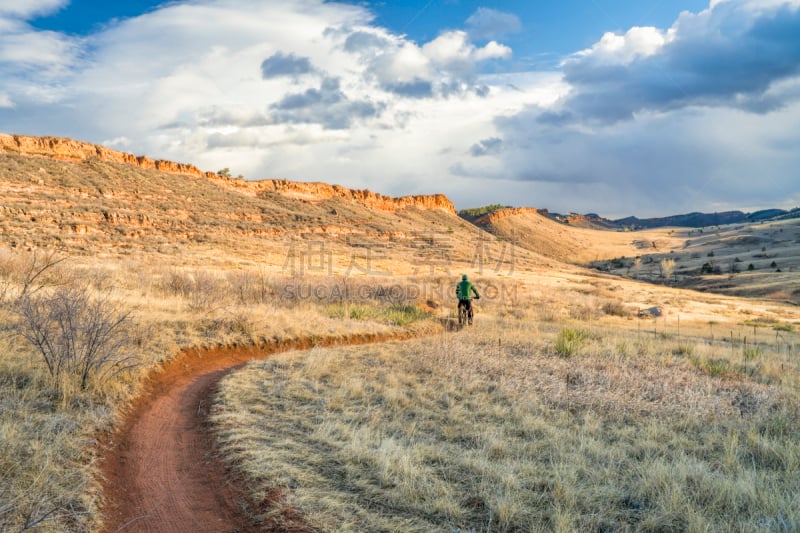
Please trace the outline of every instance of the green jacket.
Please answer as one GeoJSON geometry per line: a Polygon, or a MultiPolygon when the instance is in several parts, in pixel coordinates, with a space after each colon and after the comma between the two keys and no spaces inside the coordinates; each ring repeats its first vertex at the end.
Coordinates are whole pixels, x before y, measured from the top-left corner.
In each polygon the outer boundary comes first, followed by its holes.
{"type": "Polygon", "coordinates": [[[458,299],[463,300],[471,300],[472,298],[471,293],[474,293],[476,297],[480,297],[479,296],[478,292],[473,284],[469,281],[462,281],[457,284],[456,289],[456,295],[458,299]]]}

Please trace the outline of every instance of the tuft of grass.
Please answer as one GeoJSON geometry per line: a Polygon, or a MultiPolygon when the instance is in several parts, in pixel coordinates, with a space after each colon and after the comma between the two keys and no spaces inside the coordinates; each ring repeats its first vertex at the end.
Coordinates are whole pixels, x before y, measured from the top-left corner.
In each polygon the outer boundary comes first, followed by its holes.
{"type": "Polygon", "coordinates": [[[585,330],[566,327],[560,330],[554,344],[555,353],[559,356],[565,358],[569,358],[576,354],[589,338],[589,333],[585,330]]]}
{"type": "Polygon", "coordinates": [[[415,305],[398,303],[387,305],[368,305],[353,303],[338,303],[325,306],[327,314],[332,318],[343,319],[347,318],[357,321],[364,321],[369,320],[400,327],[404,327],[418,321],[430,318],[430,314],[415,305]]]}
{"type": "Polygon", "coordinates": [[[762,348],[758,346],[751,346],[744,346],[742,351],[742,355],[744,360],[749,362],[763,357],[763,352],[762,348]]]}
{"type": "Polygon", "coordinates": [[[680,343],[682,344],[675,345],[672,349],[672,354],[676,356],[691,357],[694,353],[695,349],[694,345],[686,343],[680,343]]]}
{"type": "Polygon", "coordinates": [[[407,326],[415,322],[429,318],[429,314],[415,305],[407,304],[393,304],[385,308],[381,309],[379,315],[385,321],[393,325],[402,327],[407,326]]]}
{"type": "Polygon", "coordinates": [[[733,372],[733,367],[728,359],[722,358],[703,359],[696,357],[690,357],[690,364],[702,372],[711,376],[720,377],[733,372]]]}

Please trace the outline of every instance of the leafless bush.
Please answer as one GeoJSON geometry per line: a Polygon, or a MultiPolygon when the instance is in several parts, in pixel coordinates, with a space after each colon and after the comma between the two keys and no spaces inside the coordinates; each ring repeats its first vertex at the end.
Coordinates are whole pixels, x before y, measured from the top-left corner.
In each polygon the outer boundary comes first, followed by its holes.
{"type": "Polygon", "coordinates": [[[623,317],[628,317],[633,315],[633,310],[621,302],[614,300],[608,300],[602,304],[601,308],[604,313],[608,315],[623,317]]]}
{"type": "Polygon", "coordinates": [[[18,302],[18,311],[21,318],[18,325],[19,333],[33,346],[44,362],[57,387],[63,387],[65,377],[77,379],[81,390],[86,390],[92,380],[102,382],[137,365],[136,358],[130,350],[128,330],[130,314],[120,311],[106,295],[94,296],[85,288],[67,286],[56,288],[53,292],[23,295],[18,302]]]}
{"type": "Polygon", "coordinates": [[[239,303],[243,305],[254,304],[263,304],[270,300],[274,292],[274,290],[269,278],[264,272],[240,271],[233,271],[228,276],[228,282],[239,303]]]}
{"type": "Polygon", "coordinates": [[[74,520],[80,515],[87,514],[86,510],[75,506],[73,502],[63,501],[59,498],[54,498],[44,494],[30,495],[23,502],[9,494],[7,500],[3,490],[0,486],[0,531],[11,531],[20,532],[39,529],[49,522],[53,522],[74,520]]]}
{"type": "Polygon", "coordinates": [[[207,311],[219,303],[223,298],[226,293],[223,280],[205,271],[197,271],[193,276],[189,294],[189,308],[196,311],[207,311]]]}
{"type": "Polygon", "coordinates": [[[191,290],[193,282],[192,277],[187,273],[180,270],[174,269],[167,272],[163,277],[158,285],[160,289],[169,294],[176,296],[184,297],[188,295],[191,290]]]}
{"type": "Polygon", "coordinates": [[[568,308],[568,313],[570,318],[582,321],[587,321],[597,319],[598,315],[597,310],[593,306],[585,304],[578,304],[572,305],[568,308]]]}
{"type": "Polygon", "coordinates": [[[63,273],[59,272],[55,267],[67,259],[54,252],[43,254],[35,252],[27,255],[13,254],[5,250],[0,256],[0,302],[38,292],[43,287],[63,281],[63,273]]]}
{"type": "Polygon", "coordinates": [[[561,319],[563,315],[561,307],[552,302],[538,302],[534,304],[536,310],[538,319],[543,322],[555,322],[561,319]]]}
{"type": "Polygon", "coordinates": [[[166,273],[159,285],[160,289],[169,294],[187,299],[189,308],[195,311],[208,311],[220,302],[229,291],[222,278],[204,270],[189,272],[175,269],[166,273]]]}

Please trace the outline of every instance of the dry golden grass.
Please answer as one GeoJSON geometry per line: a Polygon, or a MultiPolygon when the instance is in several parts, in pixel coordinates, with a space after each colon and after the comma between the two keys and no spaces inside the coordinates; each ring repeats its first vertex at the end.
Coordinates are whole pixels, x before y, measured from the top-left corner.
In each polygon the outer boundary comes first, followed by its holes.
{"type": "MultiPolygon", "coordinates": [[[[36,290],[43,293],[65,286],[88,286],[92,293],[105,295],[132,315],[129,330],[131,346],[137,355],[139,366],[107,380],[91,380],[83,391],[76,376],[66,375],[55,381],[48,373],[39,355],[18,333],[15,301],[34,255],[7,251],[0,253],[0,421],[0,531],[40,530],[45,531],[84,531],[97,529],[98,496],[94,456],[97,434],[113,427],[124,409],[138,392],[144,376],[186,348],[259,344],[279,340],[315,337],[346,337],[353,334],[392,332],[400,327],[419,328],[414,322],[426,316],[406,300],[386,301],[373,297],[376,292],[364,291],[364,300],[351,304],[369,309],[369,315],[352,317],[330,312],[337,304],[328,299],[319,300],[313,293],[287,292],[287,285],[298,286],[298,281],[257,270],[222,270],[164,267],[107,260],[86,262],[69,259],[47,270],[38,280],[36,290]]],[[[305,279],[305,286],[326,288],[329,295],[338,280],[324,278],[316,281],[305,279]]]]}
{"type": "MultiPolygon", "coordinates": [[[[473,261],[474,243],[480,240],[487,252],[507,267],[510,263],[508,248],[452,213],[439,209],[408,208],[389,211],[373,209],[356,201],[339,197],[311,200],[273,192],[257,195],[207,179],[141,169],[127,165],[94,160],[77,163],[0,152],[0,228],[6,244],[23,250],[44,249],[57,250],[71,256],[85,256],[87,260],[128,258],[133,263],[151,262],[165,266],[225,269],[266,267],[273,273],[289,270],[293,274],[320,275],[348,272],[356,276],[381,272],[425,274],[456,263],[468,264],[473,261]]],[[[542,264],[542,258],[521,249],[517,261],[521,264],[542,264]]]]}
{"type": "MultiPolygon", "coordinates": [[[[653,282],[668,283],[693,289],[740,296],[764,298],[780,301],[800,303],[800,282],[796,273],[800,266],[800,218],[781,221],[733,225],[698,229],[678,228],[668,230],[674,242],[668,246],[663,246],[658,250],[644,250],[634,253],[621,253],[614,259],[593,262],[595,267],[621,275],[653,282]],[[674,269],[670,276],[664,276],[664,261],[673,261],[674,269]]],[[[601,232],[596,232],[602,241],[601,232]]]]}
{"type": "Polygon", "coordinates": [[[280,505],[299,508],[313,528],[326,531],[784,531],[800,529],[800,450],[798,340],[795,335],[778,345],[760,343],[758,356],[740,367],[743,345],[729,346],[698,334],[706,326],[685,324],[683,335],[638,332],[634,327],[599,320],[592,323],[553,323],[529,307],[496,319],[479,314],[476,328],[419,341],[360,348],[322,349],[283,355],[253,365],[226,378],[217,397],[214,418],[227,460],[243,473],[257,500],[282,494],[280,505]],[[557,345],[565,329],[584,331],[572,354],[560,353],[557,345]]]}
{"type": "MultiPolygon", "coordinates": [[[[84,531],[97,528],[96,434],[112,426],[139,390],[144,376],[187,347],[261,343],[274,339],[386,332],[402,327],[428,332],[432,326],[418,322],[422,308],[451,324],[452,282],[467,271],[485,295],[478,306],[480,329],[405,345],[336,351],[276,359],[275,375],[233,376],[225,402],[249,404],[240,431],[268,444],[245,463],[259,492],[278,485],[301,504],[310,521],[344,529],[418,529],[456,527],[497,530],[666,529],[797,529],[796,473],[797,310],[784,305],[679,290],[627,280],[559,263],[487,234],[442,210],[405,209],[385,213],[342,198],[317,201],[274,194],[253,196],[203,180],[91,160],[80,164],[3,153],[0,157],[0,231],[4,237],[0,263],[0,530],[84,531]],[[141,366],[82,390],[69,380],[53,381],[31,348],[16,334],[14,304],[30,255],[56,250],[70,259],[47,273],[45,286],[84,285],[133,314],[130,332],[141,366]],[[637,311],[652,306],[664,311],[656,320],[637,319],[637,311]]],[[[798,296],[788,245],[796,226],[766,226],[752,257],[788,266],[783,273],[737,274],[735,291],[786,300],[798,296]]],[[[586,259],[633,253],[637,236],[600,240],[588,230],[567,238],[586,259]]],[[[732,261],[749,241],[734,240],[742,229],[714,235],[725,247],[698,233],[687,253],[696,263],[707,249],[732,261]]],[[[659,256],[632,268],[629,274],[658,281],[659,256]]],[[[679,278],[690,263],[681,256],[674,266],[679,278]]],[[[231,447],[239,450],[239,436],[229,434],[231,447]]],[[[677,232],[664,242],[690,237],[677,232]]]]}
{"type": "Polygon", "coordinates": [[[631,257],[663,250],[664,252],[681,247],[684,240],[672,229],[658,229],[628,232],[586,228],[557,222],[533,210],[523,210],[517,211],[507,210],[508,215],[499,217],[485,225],[486,229],[494,234],[516,243],[521,247],[560,261],[571,263],[586,264],[593,261],[609,260],[620,257],[631,257]]]}

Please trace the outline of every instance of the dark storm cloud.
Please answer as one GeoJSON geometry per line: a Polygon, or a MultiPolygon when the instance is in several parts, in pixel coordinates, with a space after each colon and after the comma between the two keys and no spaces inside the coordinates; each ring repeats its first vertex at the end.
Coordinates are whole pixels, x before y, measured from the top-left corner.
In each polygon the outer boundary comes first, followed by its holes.
{"type": "Polygon", "coordinates": [[[567,61],[564,66],[564,79],[574,87],[574,93],[566,99],[564,107],[574,113],[576,121],[582,118],[611,122],[631,118],[637,112],[647,110],[661,112],[695,105],[706,106],[725,106],[763,113],[783,107],[793,96],[768,93],[774,83],[800,75],[800,10],[789,6],[753,13],[751,20],[745,19],[739,2],[726,2],[717,5],[711,12],[704,15],[693,15],[678,22],[674,38],[654,54],[637,58],[626,64],[612,64],[601,54],[592,52],[567,61]]]}
{"type": "Polygon", "coordinates": [[[748,206],[782,206],[797,194],[797,169],[800,162],[796,133],[785,135],[800,118],[800,103],[794,101],[780,113],[743,115],[741,111],[721,107],[677,110],[667,113],[638,116],[634,119],[589,127],[583,124],[559,124],[557,119],[543,120],[543,109],[532,106],[519,114],[495,119],[498,140],[485,139],[472,146],[469,157],[449,169],[454,174],[475,179],[523,183],[547,194],[549,207],[564,205],[572,210],[622,214],[633,213],[666,214],[696,210],[713,211],[724,205],[740,208],[748,206]]]}
{"type": "Polygon", "coordinates": [[[428,98],[432,97],[434,91],[432,82],[418,78],[408,82],[386,82],[382,83],[382,88],[386,91],[401,96],[412,98],[428,98]]]}
{"type": "Polygon", "coordinates": [[[502,150],[503,144],[502,139],[494,137],[492,138],[484,139],[472,146],[468,152],[474,157],[478,157],[497,154],[502,150]]]}
{"type": "Polygon", "coordinates": [[[265,79],[271,79],[281,77],[289,77],[294,78],[315,72],[315,70],[310,61],[309,58],[297,56],[293,54],[285,54],[281,52],[277,52],[262,62],[261,67],[262,77],[265,79]]]}
{"type": "Polygon", "coordinates": [[[288,95],[271,107],[271,118],[274,123],[290,123],[319,124],[328,129],[346,129],[356,120],[366,119],[376,117],[384,110],[384,105],[365,100],[361,101],[352,101],[341,91],[340,82],[337,78],[324,78],[319,89],[312,88],[300,93],[288,95]]]}

